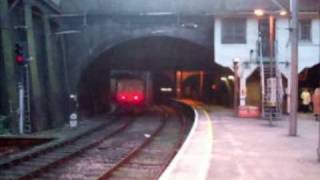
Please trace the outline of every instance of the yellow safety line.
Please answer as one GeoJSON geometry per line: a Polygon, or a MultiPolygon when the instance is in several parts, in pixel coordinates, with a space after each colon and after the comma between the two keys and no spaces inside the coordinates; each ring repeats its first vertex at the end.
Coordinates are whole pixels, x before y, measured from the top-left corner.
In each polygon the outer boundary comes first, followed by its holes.
{"type": "Polygon", "coordinates": [[[207,130],[208,130],[207,137],[208,135],[207,140],[208,144],[205,144],[210,147],[206,148],[210,150],[207,152],[206,152],[207,160],[203,166],[204,166],[205,171],[203,171],[203,175],[202,173],[199,179],[207,179],[208,174],[210,166],[211,157],[213,146],[213,133],[212,120],[209,114],[206,109],[200,106],[197,107],[202,111],[202,112],[206,118],[208,123],[207,130]]]}

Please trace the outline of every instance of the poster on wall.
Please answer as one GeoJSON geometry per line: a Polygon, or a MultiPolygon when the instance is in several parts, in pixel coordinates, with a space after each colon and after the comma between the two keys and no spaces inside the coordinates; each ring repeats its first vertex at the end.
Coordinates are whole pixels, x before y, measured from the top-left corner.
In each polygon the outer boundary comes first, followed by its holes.
{"type": "Polygon", "coordinates": [[[271,77],[273,78],[269,78],[267,79],[266,94],[266,102],[267,106],[272,107],[276,106],[277,98],[276,92],[277,80],[275,77],[271,77]]]}

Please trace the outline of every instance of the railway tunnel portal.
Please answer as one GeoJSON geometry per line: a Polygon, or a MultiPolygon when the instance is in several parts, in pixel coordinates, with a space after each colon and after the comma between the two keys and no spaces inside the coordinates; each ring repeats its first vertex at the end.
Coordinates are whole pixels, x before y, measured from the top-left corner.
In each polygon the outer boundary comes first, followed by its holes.
{"type": "Polygon", "coordinates": [[[213,90],[211,88],[213,84],[220,84],[220,75],[230,73],[229,71],[214,63],[213,59],[213,55],[208,47],[191,41],[175,37],[156,35],[158,36],[146,36],[125,41],[106,49],[96,56],[83,70],[79,79],[78,90],[80,98],[80,106],[81,110],[90,114],[94,114],[108,110],[108,105],[111,100],[110,93],[110,72],[114,70],[141,71],[150,73],[152,78],[153,85],[151,89],[155,102],[159,102],[165,99],[175,97],[184,97],[200,99],[206,99],[209,95],[213,101],[213,90]],[[171,89],[163,94],[162,89],[171,89]]]}

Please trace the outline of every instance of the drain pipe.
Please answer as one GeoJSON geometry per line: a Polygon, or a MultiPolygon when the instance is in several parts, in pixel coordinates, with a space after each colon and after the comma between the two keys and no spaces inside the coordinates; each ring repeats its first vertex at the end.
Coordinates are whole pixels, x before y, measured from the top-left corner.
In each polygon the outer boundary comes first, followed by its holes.
{"type": "Polygon", "coordinates": [[[318,38],[319,38],[318,45],[319,49],[318,56],[318,63],[320,63],[320,6],[319,4],[318,18],[318,32],[319,30],[318,35],[319,35],[318,38]]]}
{"type": "Polygon", "coordinates": [[[19,83],[18,85],[19,97],[19,134],[24,134],[24,88],[22,84],[23,83],[19,83]]]}
{"type": "MultiPolygon", "coordinates": [[[[319,125],[319,131],[318,142],[319,140],[318,145],[317,152],[318,158],[318,162],[320,162],[320,122],[318,123],[319,125]]],[[[320,34],[320,6],[319,4],[318,18],[319,16],[318,23],[319,27],[318,29],[319,33],[318,34],[320,34]]],[[[319,49],[319,58],[318,62],[320,63],[320,35],[319,35],[319,39],[318,43],[319,49]]]]}
{"type": "Polygon", "coordinates": [[[320,122],[318,122],[319,126],[319,133],[318,142],[319,140],[318,145],[317,152],[318,158],[318,162],[320,162],[320,122]]]}

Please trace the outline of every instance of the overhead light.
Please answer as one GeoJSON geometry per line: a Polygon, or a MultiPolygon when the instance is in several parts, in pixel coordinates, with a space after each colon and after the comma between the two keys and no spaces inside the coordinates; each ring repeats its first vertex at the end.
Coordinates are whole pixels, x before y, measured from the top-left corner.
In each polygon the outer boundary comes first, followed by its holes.
{"type": "Polygon", "coordinates": [[[264,10],[260,9],[255,9],[254,12],[255,15],[258,16],[263,16],[265,14],[264,10]]]}
{"type": "Polygon", "coordinates": [[[159,91],[164,92],[172,92],[174,90],[171,88],[163,88],[165,87],[159,89],[161,90],[159,91]]]}
{"type": "Polygon", "coordinates": [[[233,75],[229,75],[228,78],[230,80],[234,80],[235,79],[233,75]]]}
{"type": "Polygon", "coordinates": [[[238,57],[236,57],[232,59],[233,63],[235,64],[240,62],[240,58],[238,57]]]}
{"type": "Polygon", "coordinates": [[[221,79],[220,77],[221,81],[227,81],[227,77],[221,77],[221,79]]]}
{"type": "Polygon", "coordinates": [[[147,12],[145,13],[140,13],[141,16],[163,16],[174,15],[174,13],[172,12],[147,12]]]}
{"type": "Polygon", "coordinates": [[[283,10],[281,10],[280,13],[281,16],[286,16],[287,15],[287,11],[283,10]]]}
{"type": "Polygon", "coordinates": [[[180,25],[182,26],[182,27],[195,29],[198,28],[198,24],[192,23],[184,23],[180,25]]]}

